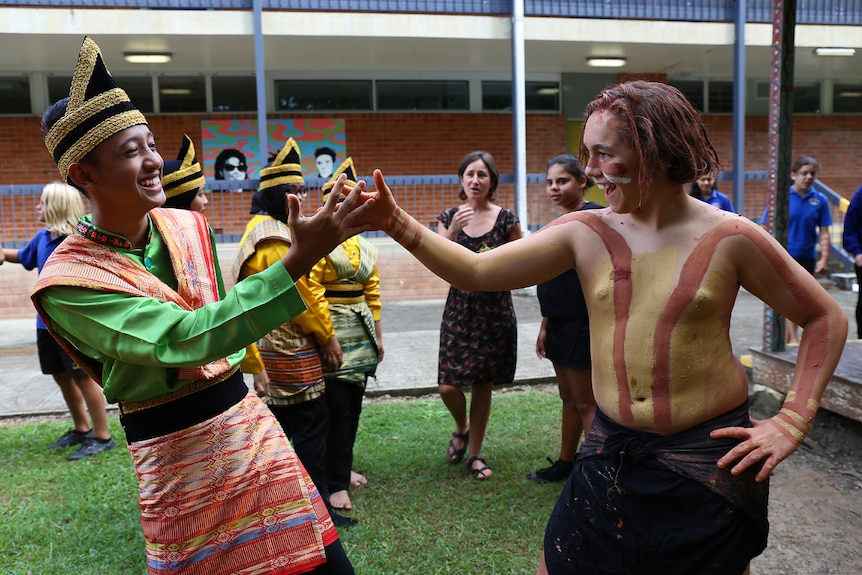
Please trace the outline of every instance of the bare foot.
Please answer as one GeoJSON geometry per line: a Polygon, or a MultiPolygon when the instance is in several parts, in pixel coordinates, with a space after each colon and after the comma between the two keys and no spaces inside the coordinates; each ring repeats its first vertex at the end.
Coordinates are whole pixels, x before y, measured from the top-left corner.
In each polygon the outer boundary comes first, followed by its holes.
{"type": "Polygon", "coordinates": [[[350,483],[354,486],[358,487],[363,485],[367,483],[367,478],[362,474],[351,470],[350,475],[350,483]]]}
{"type": "Polygon", "coordinates": [[[345,510],[352,510],[352,503],[349,497],[347,490],[342,490],[331,493],[329,498],[330,504],[334,509],[345,510]]]}

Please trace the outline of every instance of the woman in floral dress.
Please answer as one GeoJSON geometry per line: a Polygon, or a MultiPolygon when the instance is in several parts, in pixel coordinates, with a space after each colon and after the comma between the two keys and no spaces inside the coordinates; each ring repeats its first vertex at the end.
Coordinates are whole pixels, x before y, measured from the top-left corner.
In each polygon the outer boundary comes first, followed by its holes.
{"type": "MultiPolygon", "coordinates": [[[[483,480],[491,476],[492,470],[480,453],[489,419],[493,385],[513,382],[516,364],[517,342],[517,326],[510,292],[463,292],[451,286],[441,322],[438,368],[438,390],[443,401],[455,421],[456,428],[449,443],[447,458],[451,463],[458,463],[469,453],[467,467],[476,479],[483,480]],[[469,413],[464,389],[468,385],[471,397],[469,413]]],[[[465,156],[458,169],[461,186],[460,199],[465,203],[445,210],[439,217],[438,233],[476,252],[489,250],[523,236],[516,214],[493,203],[499,180],[499,173],[492,156],[486,152],[476,151],[465,156]]]]}

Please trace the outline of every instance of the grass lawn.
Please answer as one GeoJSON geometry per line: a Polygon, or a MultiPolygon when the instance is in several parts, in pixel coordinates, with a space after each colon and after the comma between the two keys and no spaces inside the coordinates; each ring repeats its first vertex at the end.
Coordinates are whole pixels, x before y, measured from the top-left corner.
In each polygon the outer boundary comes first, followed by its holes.
{"type": "MultiPolygon", "coordinates": [[[[547,464],[545,456],[556,458],[559,439],[559,400],[553,387],[543,386],[521,391],[505,391],[494,395],[491,419],[483,451],[495,474],[483,483],[472,478],[465,464],[448,464],[444,453],[454,424],[438,398],[366,402],[355,449],[354,468],[367,476],[368,484],[350,491],[355,510],[346,514],[360,523],[339,533],[358,575],[410,574],[535,574],[545,524],[562,485],[536,484],[525,479],[527,473],[547,464]]],[[[56,451],[46,447],[68,428],[68,422],[30,423],[0,427],[0,573],[12,575],[87,574],[146,574],[143,543],[138,517],[137,487],[119,421],[114,416],[110,422],[118,448],[94,458],[72,463],[64,459],[74,448],[56,451]]]]}

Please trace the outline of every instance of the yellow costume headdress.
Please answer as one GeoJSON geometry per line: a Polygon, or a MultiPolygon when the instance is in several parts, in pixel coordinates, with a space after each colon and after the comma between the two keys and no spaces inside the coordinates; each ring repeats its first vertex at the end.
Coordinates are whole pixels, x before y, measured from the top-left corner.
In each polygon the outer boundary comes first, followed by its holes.
{"type": "Polygon", "coordinates": [[[56,162],[63,181],[68,181],[68,170],[70,165],[79,161],[103,141],[124,129],[141,124],[147,124],[146,118],[131,102],[125,91],[119,87],[106,67],[98,45],[90,37],[85,37],[81,49],[71,85],[66,112],[51,128],[45,136],[45,143],[56,162]]]}
{"type": "Polygon", "coordinates": [[[348,175],[344,185],[353,187],[357,184],[356,180],[357,178],[352,158],[348,157],[338,168],[332,175],[329,181],[324,184],[322,188],[323,196],[323,201],[325,202],[337,180],[342,173],[348,175]]]}
{"type": "Polygon", "coordinates": [[[184,133],[182,145],[176,160],[164,161],[162,183],[166,198],[172,198],[191,191],[196,191],[205,184],[205,180],[200,163],[196,160],[194,144],[188,135],[184,133]]]}
{"type": "Polygon", "coordinates": [[[301,161],[301,157],[299,147],[295,140],[291,137],[287,141],[281,150],[270,165],[260,170],[260,177],[259,190],[264,190],[282,184],[295,184],[304,185],[305,181],[302,174],[301,161]]]}

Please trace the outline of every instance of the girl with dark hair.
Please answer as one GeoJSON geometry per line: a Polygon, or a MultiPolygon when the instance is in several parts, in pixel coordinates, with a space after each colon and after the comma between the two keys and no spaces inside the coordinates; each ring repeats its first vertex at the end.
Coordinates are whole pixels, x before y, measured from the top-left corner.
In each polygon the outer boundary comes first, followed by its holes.
{"type": "Polygon", "coordinates": [[[722,210],[730,212],[735,212],[732,203],[727,195],[719,191],[716,187],[716,178],[711,174],[705,174],[700,177],[691,183],[689,194],[694,197],[722,210]]]}
{"type": "MultiPolygon", "coordinates": [[[[529,474],[527,479],[543,482],[553,482],[566,480],[571,471],[581,435],[588,433],[595,411],[595,399],[592,392],[589,323],[583,292],[575,269],[537,285],[537,293],[543,318],[536,344],[537,356],[552,360],[562,404],[560,457],[555,461],[548,459],[550,466],[529,474]]],[[[602,209],[601,205],[584,199],[584,190],[595,183],[580,168],[577,158],[568,154],[554,157],[547,165],[546,190],[549,198],[564,214],[583,210],[602,209]]]]}

